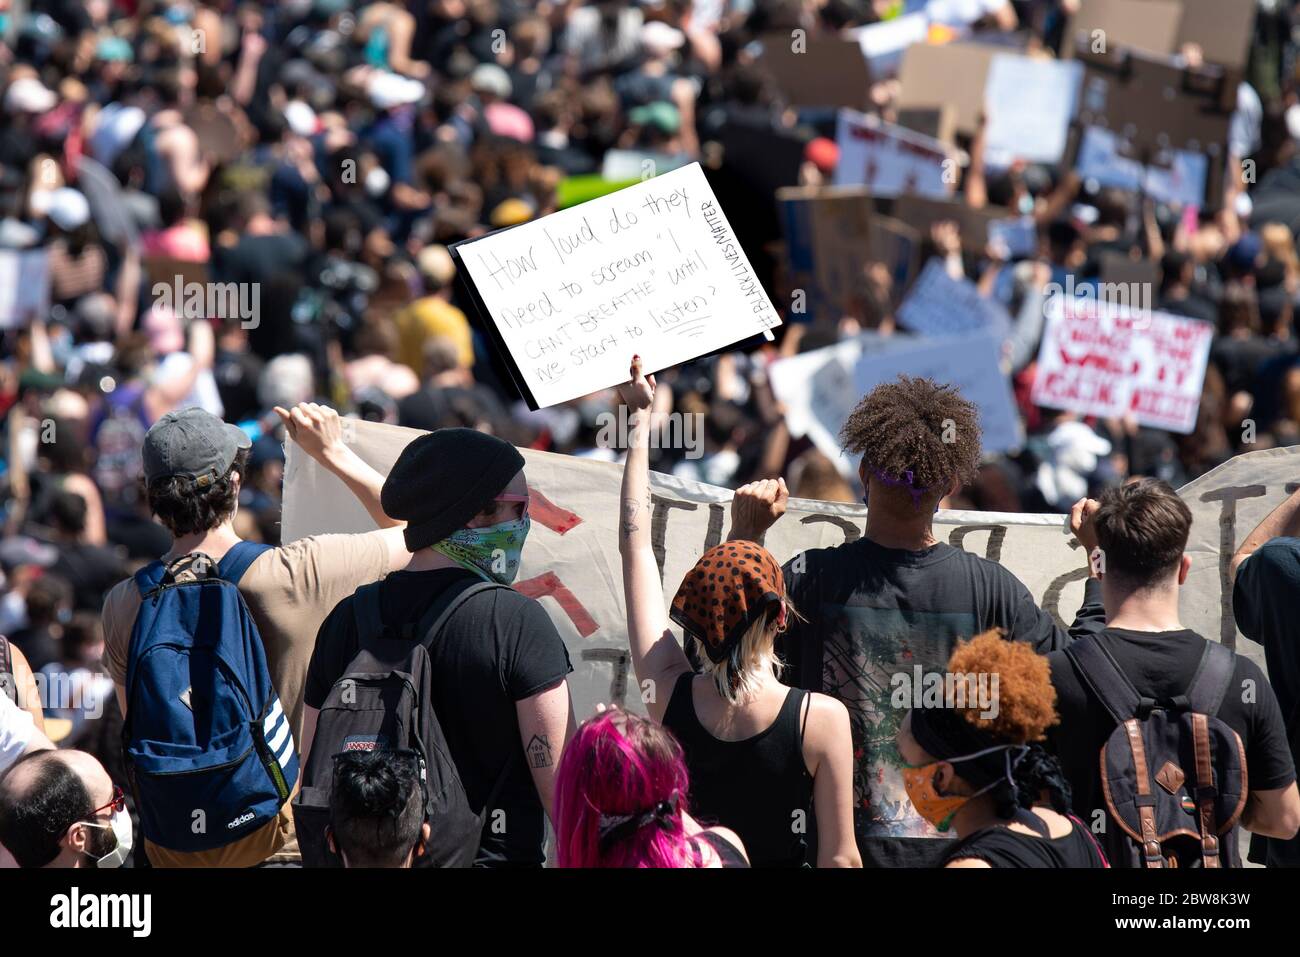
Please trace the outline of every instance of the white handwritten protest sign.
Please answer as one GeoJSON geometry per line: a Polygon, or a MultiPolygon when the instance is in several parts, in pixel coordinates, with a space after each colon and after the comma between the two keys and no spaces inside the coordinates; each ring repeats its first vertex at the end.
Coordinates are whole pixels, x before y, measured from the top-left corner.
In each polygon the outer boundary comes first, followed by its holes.
{"type": "Polygon", "coordinates": [[[513,364],[517,383],[532,407],[539,408],[570,400],[626,381],[630,356],[640,354],[648,373],[684,362],[776,327],[781,323],[697,163],[529,223],[456,245],[455,251],[472,283],[476,304],[490,333],[513,364]]]}
{"type": "MultiPolygon", "coordinates": [[[[622,469],[615,464],[522,449],[534,517],[515,588],[541,601],[566,643],[575,670],[568,678],[579,720],[593,713],[597,702],[616,703],[644,714],[646,699],[631,670],[618,543],[618,500],[622,469]]],[[[1289,494],[1300,460],[1300,447],[1251,453],[1232,459],[1178,491],[1192,511],[1191,572],[1180,594],[1180,617],[1186,627],[1243,651],[1263,667],[1261,648],[1239,637],[1232,615],[1230,558],[1246,534],[1289,494]]],[[[1080,605],[1087,568],[1081,548],[1064,526],[1064,516],[940,511],[935,516],[935,537],[1001,564],[1023,581],[1038,604],[1067,625],[1080,605]]],[[[668,599],[699,556],[727,533],[731,491],[652,472],[653,543],[668,599]]],[[[374,521],[343,484],[290,442],[287,446],[282,537],[286,544],[312,534],[373,531],[374,521]]],[[[860,506],[791,498],[788,509],[767,534],[764,545],[783,563],[804,550],[855,541],[863,534],[867,509],[860,506]]],[[[356,420],[348,432],[350,448],[384,475],[417,431],[356,420]]]]}
{"type": "Polygon", "coordinates": [[[1148,313],[1090,297],[1052,296],[1047,302],[1047,317],[1031,400],[1039,405],[1105,417],[1117,417],[1132,413],[1141,425],[1188,434],[1195,426],[1214,328],[1207,323],[1160,312],[1148,313]]]}
{"type": "Polygon", "coordinates": [[[1205,156],[1181,150],[1166,151],[1167,166],[1145,165],[1121,154],[1119,136],[1108,130],[1090,126],[1084,129],[1075,169],[1084,180],[1093,180],[1101,187],[1111,187],[1131,191],[1144,191],[1158,202],[1198,206],[1204,203],[1209,162],[1205,156]]]}
{"type": "Polygon", "coordinates": [[[987,118],[985,156],[991,166],[1009,166],[1016,158],[1030,162],[1055,163],[1060,160],[1066,146],[1070,121],[1075,113],[1084,66],[1076,61],[1045,60],[1012,54],[999,54],[992,59],[985,87],[985,107],[987,118]]]}
{"type": "Polygon", "coordinates": [[[914,194],[941,199],[947,198],[952,192],[956,181],[956,159],[949,146],[938,140],[880,120],[873,116],[846,109],[838,112],[836,140],[839,152],[833,185],[865,185],[874,196],[894,196],[902,194],[914,194]]]}
{"type": "Polygon", "coordinates": [[[11,328],[27,323],[35,316],[46,319],[50,306],[50,282],[48,249],[31,250],[0,250],[0,328],[11,328]]]}
{"type": "Polygon", "coordinates": [[[1008,336],[1011,320],[1004,307],[999,303],[981,295],[976,285],[964,277],[956,279],[949,275],[943,261],[936,257],[930,259],[897,312],[899,324],[919,334],[933,337],[986,331],[1002,341],[1008,336]]]}

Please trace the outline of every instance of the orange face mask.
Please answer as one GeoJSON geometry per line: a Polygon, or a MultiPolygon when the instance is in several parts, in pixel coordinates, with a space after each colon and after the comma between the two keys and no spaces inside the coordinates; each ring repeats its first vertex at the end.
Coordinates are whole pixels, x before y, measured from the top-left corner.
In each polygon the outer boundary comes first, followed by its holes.
{"type": "MultiPolygon", "coordinates": [[[[923,765],[903,765],[902,772],[904,787],[909,799],[919,815],[941,832],[945,832],[950,828],[953,817],[966,803],[996,786],[999,782],[995,781],[970,795],[948,795],[940,794],[935,783],[939,765],[944,763],[955,764],[1001,750],[1010,750],[1015,745],[1000,745],[957,758],[931,762],[923,765]]],[[[1009,760],[1008,775],[1009,780],[1011,769],[1009,760]]]]}

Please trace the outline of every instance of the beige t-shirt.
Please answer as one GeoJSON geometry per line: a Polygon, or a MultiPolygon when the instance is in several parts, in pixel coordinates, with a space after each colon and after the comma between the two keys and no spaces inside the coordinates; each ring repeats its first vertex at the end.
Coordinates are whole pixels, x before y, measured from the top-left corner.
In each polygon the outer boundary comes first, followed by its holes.
{"type": "MultiPolygon", "coordinates": [[[[250,565],[238,585],[262,637],[271,678],[290,723],[295,742],[302,742],[303,692],[306,675],[320,625],[338,603],[361,586],[382,578],[389,571],[389,548],[382,531],[359,534],[334,534],[309,537],[264,553],[250,565]]],[[[131,636],[142,598],[133,580],[127,579],[110,589],[103,606],[104,663],[117,688],[124,688],[131,636]]]]}

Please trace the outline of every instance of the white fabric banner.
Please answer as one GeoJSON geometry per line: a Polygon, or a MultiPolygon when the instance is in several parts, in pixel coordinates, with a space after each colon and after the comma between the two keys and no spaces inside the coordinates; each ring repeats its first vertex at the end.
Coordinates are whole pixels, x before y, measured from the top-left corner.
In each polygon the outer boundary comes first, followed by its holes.
{"type": "MultiPolygon", "coordinates": [[[[516,588],[542,601],[566,643],[574,668],[569,682],[579,720],[591,714],[597,702],[614,702],[644,713],[640,689],[631,673],[617,532],[622,466],[569,456],[524,450],[533,521],[516,588]]],[[[1263,666],[1262,648],[1237,636],[1226,567],[1237,545],[1296,485],[1300,449],[1276,449],[1242,455],[1179,490],[1195,516],[1188,551],[1194,561],[1182,595],[1182,623],[1208,638],[1224,640],[1263,666]]],[[[1086,572],[1084,555],[1060,516],[945,511],[936,515],[936,537],[1001,563],[1023,580],[1038,603],[1068,626],[1080,604],[1086,572]]],[[[662,569],[667,603],[700,553],[723,538],[729,525],[730,490],[652,473],[652,540],[662,569]]],[[[282,532],[285,542],[324,532],[362,532],[375,526],[344,485],[289,442],[287,452],[282,532]]],[[[765,544],[782,563],[802,550],[835,545],[863,535],[866,507],[793,499],[786,514],[770,530],[765,544]]],[[[385,474],[417,431],[347,419],[347,440],[363,459],[385,474]]]]}

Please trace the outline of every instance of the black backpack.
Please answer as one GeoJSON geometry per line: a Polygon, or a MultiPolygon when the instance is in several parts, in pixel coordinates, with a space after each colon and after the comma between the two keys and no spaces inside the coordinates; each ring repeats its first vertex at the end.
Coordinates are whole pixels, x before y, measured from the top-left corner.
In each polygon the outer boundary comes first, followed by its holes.
{"type": "Polygon", "coordinates": [[[437,596],[419,621],[393,629],[383,624],[379,582],[356,590],[352,606],[358,634],[358,652],[321,707],[301,790],[293,804],[295,827],[304,867],[342,867],[341,859],[329,848],[325,835],[336,755],[351,750],[413,750],[421,757],[426,819],[432,830],[423,855],[415,859],[416,867],[470,867],[478,851],[485,815],[499,791],[509,765],[503,768],[482,811],[473,811],[433,707],[431,688],[431,662],[428,652],[455,611],[473,595],[508,586],[466,578],[458,580],[437,596]]]}
{"type": "Polygon", "coordinates": [[[1118,724],[1100,751],[1100,772],[1105,801],[1113,826],[1107,830],[1107,854],[1114,867],[1239,867],[1235,827],[1247,799],[1246,760],[1240,736],[1215,716],[1229,688],[1235,666],[1235,654],[1218,643],[1208,642],[1188,691],[1165,703],[1142,697],[1095,635],[1069,644],[1065,652],[1090,690],[1118,724]]]}

